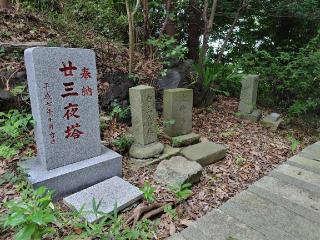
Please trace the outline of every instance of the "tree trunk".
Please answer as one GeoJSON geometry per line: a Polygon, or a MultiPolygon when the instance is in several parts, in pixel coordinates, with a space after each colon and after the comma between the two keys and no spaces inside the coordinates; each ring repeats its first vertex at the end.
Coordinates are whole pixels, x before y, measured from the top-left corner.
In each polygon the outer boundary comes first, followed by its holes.
{"type": "Polygon", "coordinates": [[[228,32],[220,49],[219,48],[219,53],[217,58],[215,62],[218,63],[220,63],[222,59],[223,55],[224,52],[227,45],[228,41],[230,38],[233,32],[233,30],[240,17],[242,10],[246,8],[247,6],[246,0],[243,0],[240,5],[238,9],[232,24],[228,31],[228,32]]]}
{"type": "Polygon", "coordinates": [[[204,26],[203,39],[203,43],[202,48],[200,52],[200,61],[201,65],[203,65],[205,61],[206,53],[208,49],[208,43],[210,34],[212,30],[214,19],[216,9],[218,0],[213,0],[212,7],[211,5],[211,10],[209,18],[209,20],[207,15],[208,13],[208,0],[205,0],[204,5],[203,14],[204,26]]]}
{"type": "Polygon", "coordinates": [[[149,12],[149,0],[142,0],[143,11],[144,21],[144,52],[146,57],[151,51],[150,48],[150,46],[146,44],[147,41],[150,37],[150,29],[149,12]]]}
{"type": "Polygon", "coordinates": [[[8,0],[0,0],[0,9],[2,9],[9,8],[9,4],[8,0]]]}
{"type": "Polygon", "coordinates": [[[171,0],[166,0],[166,16],[162,26],[159,33],[159,37],[161,37],[167,28],[167,24],[168,24],[170,20],[169,17],[170,19],[171,4],[171,0]]]}
{"type": "Polygon", "coordinates": [[[199,50],[201,31],[201,19],[199,18],[197,9],[195,8],[196,4],[195,6],[196,0],[191,0],[188,9],[189,14],[188,17],[187,31],[188,37],[187,41],[188,53],[188,58],[194,60],[192,61],[197,62],[199,58],[199,50]]]}
{"type": "Polygon", "coordinates": [[[129,65],[128,72],[129,70],[129,75],[132,74],[133,57],[134,49],[134,29],[132,16],[132,12],[131,12],[128,0],[125,0],[127,14],[128,20],[128,26],[129,44],[129,65]]]}

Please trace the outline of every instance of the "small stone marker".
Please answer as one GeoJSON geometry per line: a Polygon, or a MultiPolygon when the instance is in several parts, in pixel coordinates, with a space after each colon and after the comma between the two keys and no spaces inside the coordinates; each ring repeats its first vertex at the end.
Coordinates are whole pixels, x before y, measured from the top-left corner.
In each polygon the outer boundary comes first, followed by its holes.
{"type": "Polygon", "coordinates": [[[165,132],[171,138],[173,146],[185,146],[199,141],[200,135],[192,133],[192,118],[193,96],[193,89],[178,88],[176,89],[169,89],[164,91],[164,100],[163,109],[165,132]]]}
{"type": "Polygon", "coordinates": [[[238,109],[240,114],[240,117],[254,121],[258,121],[260,117],[260,113],[259,112],[256,108],[257,93],[258,89],[259,76],[257,75],[247,75],[246,77],[242,79],[242,87],[240,97],[240,101],[238,109]]]}
{"type": "Polygon", "coordinates": [[[272,113],[264,117],[261,121],[261,123],[265,126],[269,128],[273,131],[275,132],[276,131],[283,120],[280,118],[280,114],[276,113],[272,113]]]}
{"type": "Polygon", "coordinates": [[[131,157],[140,159],[144,159],[152,157],[159,154],[163,151],[164,147],[157,139],[156,119],[155,96],[155,91],[153,87],[142,85],[137,86],[129,89],[130,104],[131,108],[132,124],[132,128],[134,139],[134,143],[130,149],[129,153],[131,157]]]}
{"type": "Polygon", "coordinates": [[[181,154],[189,160],[191,161],[195,161],[201,165],[201,166],[205,166],[216,162],[224,158],[226,155],[227,148],[224,145],[220,144],[216,144],[212,142],[204,142],[189,146],[182,149],[181,154]]]}
{"type": "Polygon", "coordinates": [[[177,157],[173,157],[169,160],[162,161],[157,167],[156,171],[154,175],[154,179],[160,183],[170,186],[178,187],[185,183],[195,183],[199,181],[202,174],[202,169],[201,165],[193,161],[189,161],[183,157],[179,156],[175,156],[177,157]]]}
{"type": "Polygon", "coordinates": [[[99,216],[95,216],[93,212],[93,200],[94,198],[97,204],[101,201],[100,208],[97,210],[107,214],[113,212],[116,203],[117,211],[120,211],[142,198],[143,193],[136,187],[133,186],[119,177],[113,177],[86,189],[64,198],[64,202],[69,206],[74,208],[79,211],[83,206],[83,210],[85,213],[85,217],[89,222],[93,222],[99,218],[99,216]]]}
{"type": "Polygon", "coordinates": [[[122,164],[120,155],[100,145],[99,115],[95,55],[92,50],[84,49],[58,48],[48,48],[36,47],[25,50],[25,58],[32,111],[36,123],[35,132],[38,154],[37,159],[30,159],[20,164],[28,171],[29,179],[34,186],[44,185],[55,190],[55,197],[59,198],[116,175],[121,175],[122,164]]]}

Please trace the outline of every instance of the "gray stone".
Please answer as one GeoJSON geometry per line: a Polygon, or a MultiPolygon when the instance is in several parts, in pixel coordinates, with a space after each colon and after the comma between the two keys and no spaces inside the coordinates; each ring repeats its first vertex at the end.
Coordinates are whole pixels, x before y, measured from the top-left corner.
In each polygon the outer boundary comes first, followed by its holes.
{"type": "Polygon", "coordinates": [[[183,135],[171,138],[171,142],[173,147],[182,147],[187,146],[192,144],[200,142],[199,141],[201,136],[199,134],[191,133],[189,134],[183,135]]]}
{"type": "Polygon", "coordinates": [[[297,179],[316,186],[320,188],[320,175],[314,173],[301,168],[296,167],[285,164],[282,164],[274,170],[274,172],[278,172],[283,174],[297,179]]]}
{"type": "MultiPolygon", "coordinates": [[[[250,227],[246,226],[246,224],[231,216],[218,209],[216,209],[206,214],[204,217],[202,217],[193,224],[193,228],[198,232],[200,232],[207,236],[207,239],[222,240],[236,239],[249,240],[262,240],[266,239],[264,235],[254,230],[250,227]]],[[[186,236],[190,235],[184,230],[181,235],[186,236]]]]}
{"type": "Polygon", "coordinates": [[[165,127],[164,131],[168,136],[173,137],[187,134],[191,133],[192,129],[192,118],[193,96],[193,89],[178,88],[176,89],[170,89],[164,91],[163,104],[163,112],[165,127]]]}
{"type": "Polygon", "coordinates": [[[239,107],[238,108],[239,112],[249,114],[253,112],[256,108],[256,104],[258,87],[259,76],[257,75],[246,75],[242,80],[242,87],[241,91],[239,107]]]}
{"type": "Polygon", "coordinates": [[[276,113],[274,113],[274,112],[269,115],[269,116],[272,121],[278,121],[280,118],[280,114],[276,113]]]}
{"type": "Polygon", "coordinates": [[[172,69],[168,69],[165,76],[161,78],[158,80],[158,84],[160,89],[172,89],[176,88],[180,85],[182,78],[181,79],[181,75],[178,70],[172,69]]]}
{"type": "Polygon", "coordinates": [[[74,194],[67,197],[63,199],[64,203],[73,208],[79,211],[82,207],[85,214],[85,218],[90,222],[96,221],[101,215],[96,216],[93,212],[93,199],[95,199],[96,203],[100,203],[99,211],[107,214],[113,212],[115,205],[117,206],[117,211],[120,211],[142,198],[143,193],[136,187],[118,177],[113,177],[74,194]]]}
{"type": "Polygon", "coordinates": [[[189,161],[183,157],[179,156],[170,158],[170,160],[164,160],[158,165],[154,175],[154,179],[160,183],[169,186],[179,186],[185,183],[194,183],[199,181],[202,173],[202,169],[201,165],[193,161],[189,161]]]}
{"type": "Polygon", "coordinates": [[[273,131],[276,131],[283,120],[281,119],[279,114],[275,113],[272,113],[272,114],[265,116],[261,121],[261,123],[265,126],[269,128],[273,131]]]}
{"type": "Polygon", "coordinates": [[[39,159],[35,158],[20,162],[20,166],[24,169],[28,176],[28,179],[35,189],[41,186],[46,186],[47,188],[55,191],[54,196],[54,200],[58,200],[65,196],[71,194],[114,176],[122,176],[122,156],[105,147],[101,146],[101,153],[96,157],[85,160],[50,170],[47,170],[39,161],[39,159]]]}
{"type": "Polygon", "coordinates": [[[150,158],[144,159],[130,158],[130,163],[132,167],[145,167],[151,165],[156,164],[160,162],[165,159],[169,159],[170,157],[175,156],[179,154],[181,150],[181,148],[174,148],[168,145],[164,145],[164,149],[162,154],[159,156],[154,156],[150,158]]]}
{"type": "Polygon", "coordinates": [[[132,127],[133,133],[135,140],[135,142],[142,145],[146,145],[157,141],[156,122],[155,96],[155,91],[153,87],[142,85],[138,85],[140,86],[134,87],[129,89],[130,101],[132,120],[132,127]]]}
{"type": "Polygon", "coordinates": [[[164,146],[163,144],[159,142],[155,142],[147,145],[143,145],[135,143],[131,146],[129,153],[129,154],[132,158],[143,159],[147,159],[156,156],[160,155],[163,151],[164,150],[164,146]]]}
{"type": "Polygon", "coordinates": [[[142,85],[137,86],[129,89],[131,111],[132,121],[132,131],[134,138],[134,143],[131,147],[129,153],[131,157],[136,158],[149,158],[161,154],[164,148],[163,144],[159,143],[157,137],[156,120],[155,97],[155,91],[153,87],[142,85]]]}
{"type": "Polygon", "coordinates": [[[300,154],[299,152],[299,156],[300,156],[315,160],[320,161],[320,141],[318,142],[317,142],[307,147],[302,151],[301,152],[300,154]]]}
{"type": "Polygon", "coordinates": [[[244,113],[238,112],[239,117],[242,119],[250,120],[250,121],[254,122],[258,122],[260,120],[261,116],[261,114],[259,110],[254,110],[253,112],[248,114],[249,113],[244,113]]]}
{"type": "Polygon", "coordinates": [[[286,163],[286,164],[301,168],[315,173],[320,175],[320,162],[315,160],[311,160],[298,155],[294,155],[296,156],[290,158],[286,163]]]}
{"type": "Polygon", "coordinates": [[[218,144],[216,144],[212,142],[202,142],[204,143],[200,143],[190,146],[186,147],[182,149],[181,154],[191,161],[195,161],[204,166],[214,163],[220,160],[226,156],[226,153],[227,149],[224,145],[218,144]]]}
{"type": "Polygon", "coordinates": [[[84,49],[58,48],[45,48],[38,47],[25,50],[25,61],[28,78],[28,83],[33,116],[36,122],[35,131],[38,157],[45,168],[49,170],[98,156],[101,152],[100,139],[98,98],[96,72],[95,54],[92,50],[84,49]],[[82,72],[85,67],[91,73],[87,78],[83,77],[82,72]],[[64,64],[67,69],[71,63],[76,69],[67,71],[63,71],[64,64]]]}
{"type": "Polygon", "coordinates": [[[295,239],[299,239],[318,240],[320,232],[319,224],[309,220],[270,201],[262,198],[255,194],[245,191],[239,194],[220,207],[221,210],[229,215],[238,219],[254,229],[268,236],[268,239],[286,239],[290,240],[295,239]]]}

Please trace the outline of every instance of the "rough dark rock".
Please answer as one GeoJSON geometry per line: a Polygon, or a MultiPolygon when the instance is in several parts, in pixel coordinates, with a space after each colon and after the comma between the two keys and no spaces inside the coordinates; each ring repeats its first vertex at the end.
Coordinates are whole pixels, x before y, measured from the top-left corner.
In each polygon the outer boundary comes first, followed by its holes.
{"type": "Polygon", "coordinates": [[[2,89],[0,89],[0,111],[6,111],[11,108],[12,108],[12,105],[14,105],[16,101],[16,98],[9,92],[2,89]]]}
{"type": "Polygon", "coordinates": [[[176,67],[168,68],[167,70],[167,74],[163,77],[159,78],[157,82],[159,87],[161,90],[165,89],[169,89],[181,87],[186,86],[188,83],[188,77],[192,71],[192,69],[193,61],[189,59],[178,65],[172,65],[176,67]]]}
{"type": "Polygon", "coordinates": [[[106,73],[102,76],[100,80],[101,84],[103,84],[107,83],[108,87],[106,94],[101,94],[100,99],[102,108],[108,110],[113,102],[116,102],[123,106],[127,105],[128,104],[129,92],[129,88],[133,87],[135,82],[131,79],[129,79],[128,75],[124,73],[120,72],[113,72],[111,73],[106,73]]]}

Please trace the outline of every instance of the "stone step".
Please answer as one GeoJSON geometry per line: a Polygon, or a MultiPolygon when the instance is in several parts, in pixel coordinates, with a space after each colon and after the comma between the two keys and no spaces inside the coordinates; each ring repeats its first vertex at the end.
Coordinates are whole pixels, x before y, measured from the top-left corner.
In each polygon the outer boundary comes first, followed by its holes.
{"type": "MultiPolygon", "coordinates": [[[[205,239],[220,240],[232,239],[243,240],[261,240],[268,239],[264,235],[254,230],[243,223],[237,219],[230,216],[219,209],[215,209],[203,217],[196,221],[191,230],[184,230],[181,235],[187,238],[194,235],[189,232],[192,231],[201,232],[205,237],[205,239]]],[[[197,237],[192,239],[198,239],[197,237]]]]}
{"type": "Polygon", "coordinates": [[[136,187],[127,182],[121,178],[116,176],[94,185],[88,188],[71,195],[63,199],[64,203],[73,208],[79,211],[83,208],[84,216],[89,222],[94,222],[102,216],[96,216],[93,212],[93,198],[97,204],[100,203],[99,211],[107,214],[113,212],[116,203],[117,211],[120,211],[142,198],[143,193],[136,187]]]}
{"type": "Polygon", "coordinates": [[[314,206],[305,207],[304,206],[284,198],[279,195],[265,189],[253,185],[247,190],[258,195],[263,198],[271,201],[275,204],[277,204],[287,209],[288,210],[293,212],[307,219],[316,223],[320,224],[320,213],[319,209],[314,206]]]}
{"type": "Polygon", "coordinates": [[[302,151],[299,153],[299,157],[300,156],[308,158],[315,160],[320,161],[320,140],[319,142],[315,142],[317,143],[311,145],[307,147],[302,151]]]}
{"type": "Polygon", "coordinates": [[[294,156],[287,160],[286,164],[300,168],[307,170],[320,175],[320,161],[313,160],[297,155],[294,156]]]}
{"type": "Polygon", "coordinates": [[[191,161],[195,161],[204,166],[215,163],[216,162],[224,158],[226,155],[227,148],[224,145],[220,144],[216,144],[212,142],[203,142],[190,146],[186,147],[182,149],[181,154],[189,160],[191,161]]]}
{"type": "Polygon", "coordinates": [[[222,211],[243,222],[247,225],[267,236],[267,239],[272,239],[277,240],[287,239],[289,240],[298,239],[319,240],[320,230],[319,225],[302,217],[301,216],[278,205],[268,200],[262,198],[255,194],[248,191],[244,191],[220,207],[222,211]]]}
{"type": "Polygon", "coordinates": [[[320,196],[311,192],[306,189],[298,187],[294,185],[277,179],[269,176],[265,176],[247,189],[252,192],[253,192],[278,204],[282,206],[298,212],[296,213],[300,214],[305,215],[311,219],[315,219],[315,221],[320,222],[320,196]],[[303,214],[307,212],[309,214],[303,214]]]}
{"type": "Polygon", "coordinates": [[[280,166],[273,170],[273,172],[278,172],[305,182],[316,186],[320,189],[320,175],[317,174],[298,167],[292,166],[285,164],[280,165],[280,166]]]}

